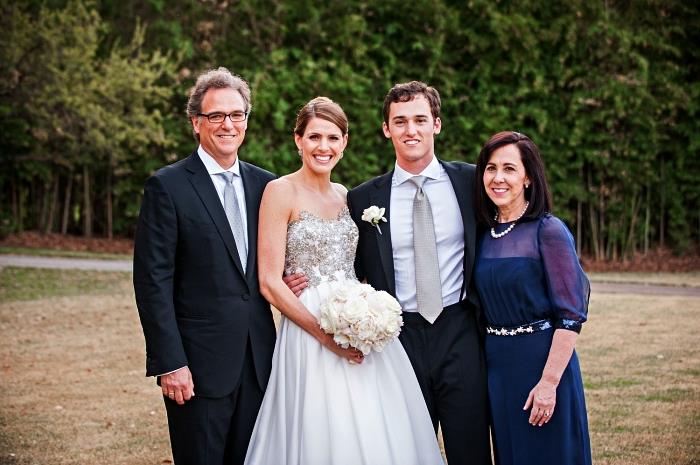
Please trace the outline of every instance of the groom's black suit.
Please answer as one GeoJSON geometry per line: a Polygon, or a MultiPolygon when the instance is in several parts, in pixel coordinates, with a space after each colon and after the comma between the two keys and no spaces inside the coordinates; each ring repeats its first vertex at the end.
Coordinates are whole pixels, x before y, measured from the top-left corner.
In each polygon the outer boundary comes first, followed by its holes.
{"type": "MultiPolygon", "coordinates": [[[[490,464],[489,421],[485,363],[482,344],[479,303],[473,283],[473,271],[476,243],[476,223],[473,205],[475,166],[466,163],[440,161],[450,180],[458,202],[460,211],[453,213],[461,216],[464,230],[464,281],[462,293],[464,300],[460,303],[447,307],[432,325],[416,313],[404,313],[404,325],[400,338],[415,371],[435,427],[440,421],[449,465],[490,464]]],[[[395,296],[395,275],[391,237],[390,203],[393,171],[358,186],[348,193],[348,204],[351,214],[360,231],[355,266],[359,280],[365,279],[376,289],[384,290],[395,296]],[[361,219],[363,210],[374,205],[385,209],[386,223],[380,222],[381,235],[376,227],[361,219]]]]}
{"type": "Polygon", "coordinates": [[[247,270],[243,270],[237,249],[237,243],[209,173],[195,150],[191,156],[160,170],[147,181],[135,241],[134,264],[134,286],[139,313],[145,337],[147,355],[146,376],[157,376],[188,366],[192,374],[195,396],[182,407],[166,398],[172,445],[176,463],[206,463],[212,447],[226,448],[224,455],[236,463],[242,460],[269,376],[276,334],[270,308],[259,292],[257,273],[257,236],[260,199],[267,183],[275,178],[273,174],[239,160],[241,177],[245,191],[248,243],[247,270]]]}

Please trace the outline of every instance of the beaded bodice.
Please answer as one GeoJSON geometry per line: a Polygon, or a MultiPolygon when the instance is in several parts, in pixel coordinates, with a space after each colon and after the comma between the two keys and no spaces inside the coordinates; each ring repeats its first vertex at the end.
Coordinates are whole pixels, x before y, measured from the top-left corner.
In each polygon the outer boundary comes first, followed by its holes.
{"type": "Polygon", "coordinates": [[[346,279],[356,279],[354,269],[354,262],[358,238],[358,230],[349,213],[348,208],[344,207],[336,218],[330,219],[321,218],[307,211],[301,210],[299,218],[288,223],[285,263],[285,274],[303,271],[309,279],[309,286],[315,286],[342,273],[346,279]]]}

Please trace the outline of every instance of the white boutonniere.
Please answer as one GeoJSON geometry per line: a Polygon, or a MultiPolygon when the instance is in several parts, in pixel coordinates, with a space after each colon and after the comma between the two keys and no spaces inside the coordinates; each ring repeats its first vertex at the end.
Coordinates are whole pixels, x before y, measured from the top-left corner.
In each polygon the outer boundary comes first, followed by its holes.
{"type": "Polygon", "coordinates": [[[376,227],[380,234],[382,234],[379,224],[381,222],[387,222],[387,219],[383,216],[386,208],[380,208],[376,206],[371,206],[363,210],[362,219],[364,221],[366,221],[376,227]]]}

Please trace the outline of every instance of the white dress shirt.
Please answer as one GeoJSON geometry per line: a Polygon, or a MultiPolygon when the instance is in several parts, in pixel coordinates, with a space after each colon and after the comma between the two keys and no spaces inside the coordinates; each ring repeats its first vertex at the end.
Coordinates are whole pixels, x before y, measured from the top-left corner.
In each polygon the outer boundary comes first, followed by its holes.
{"type": "Polygon", "coordinates": [[[223,207],[224,205],[224,192],[226,184],[225,178],[219,175],[220,173],[229,172],[233,173],[233,186],[235,190],[238,201],[243,229],[245,235],[244,240],[246,244],[246,251],[248,247],[247,217],[246,212],[245,196],[242,179],[240,175],[240,166],[238,157],[233,165],[227,170],[223,169],[200,145],[198,148],[198,154],[211,178],[223,207]]]}
{"type": "MultiPolygon", "coordinates": [[[[430,202],[434,223],[442,291],[443,308],[458,302],[463,280],[464,231],[461,213],[452,184],[443,166],[434,158],[430,163],[419,175],[426,177],[423,189],[430,202]]],[[[413,242],[413,201],[417,188],[409,179],[414,176],[396,164],[392,179],[389,224],[390,224],[396,289],[396,296],[404,311],[417,313],[416,288],[416,275],[413,242]]]]}

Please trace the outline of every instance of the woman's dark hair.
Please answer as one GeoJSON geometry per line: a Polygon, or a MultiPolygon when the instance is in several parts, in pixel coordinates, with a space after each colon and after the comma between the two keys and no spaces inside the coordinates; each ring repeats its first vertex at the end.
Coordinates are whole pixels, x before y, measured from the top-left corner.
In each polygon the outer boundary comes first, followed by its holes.
{"type": "Polygon", "coordinates": [[[496,150],[507,145],[515,145],[518,149],[527,175],[530,181],[530,185],[525,191],[525,197],[529,205],[522,219],[527,220],[535,219],[552,211],[552,203],[551,196],[546,179],[544,165],[538,148],[531,139],[520,133],[512,131],[503,131],[492,136],[484,145],[479,154],[476,165],[477,176],[476,181],[475,205],[477,220],[482,223],[491,226],[495,225],[494,217],[497,210],[495,205],[488,196],[483,181],[484,172],[487,164],[496,150]]]}

